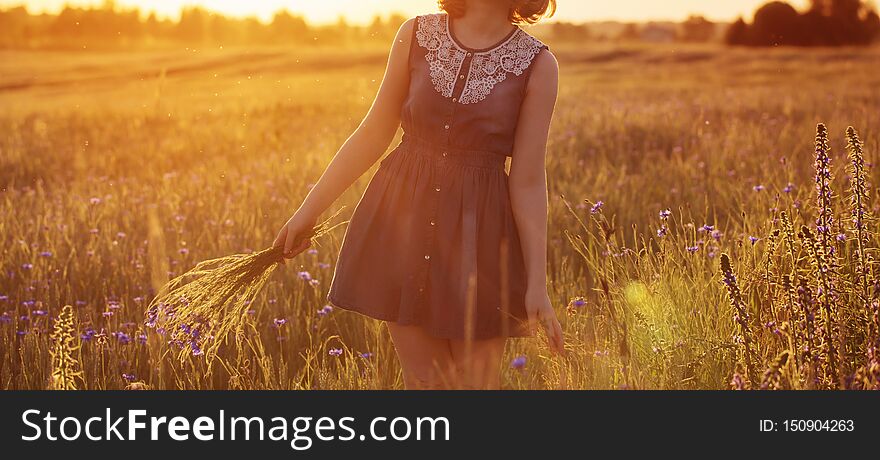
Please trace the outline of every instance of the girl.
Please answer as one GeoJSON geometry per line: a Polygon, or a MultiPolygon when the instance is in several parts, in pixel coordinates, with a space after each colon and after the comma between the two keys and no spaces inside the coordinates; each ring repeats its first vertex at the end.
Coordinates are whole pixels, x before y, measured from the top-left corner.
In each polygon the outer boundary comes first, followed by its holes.
{"type": "Polygon", "coordinates": [[[465,388],[470,389],[497,389],[500,385],[500,363],[506,339],[533,335],[538,323],[544,328],[552,351],[563,352],[562,332],[546,288],[547,187],[544,161],[548,132],[557,97],[558,63],[548,47],[518,26],[553,14],[556,0],[439,0],[442,13],[419,16],[404,23],[396,36],[378,95],[362,123],[340,149],[305,200],[280,231],[273,245],[282,246],[288,259],[308,248],[308,242],[294,247],[297,236],[310,230],[324,211],[385,152],[402,124],[404,140],[383,159],[354,211],[344,238],[327,298],[330,304],[386,322],[401,365],[407,389],[465,388]],[[506,157],[511,157],[509,173],[505,169],[506,157]]]}

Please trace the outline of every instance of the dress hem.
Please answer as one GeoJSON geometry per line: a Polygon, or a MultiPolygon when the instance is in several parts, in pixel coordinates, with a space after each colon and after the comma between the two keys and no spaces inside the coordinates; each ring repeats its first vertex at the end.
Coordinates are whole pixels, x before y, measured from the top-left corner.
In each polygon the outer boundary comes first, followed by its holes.
{"type": "MultiPolygon", "coordinates": [[[[341,301],[330,293],[326,298],[327,301],[332,307],[360,314],[369,318],[381,321],[390,322],[404,326],[417,326],[422,328],[432,337],[449,340],[465,340],[464,336],[460,334],[449,332],[448,330],[436,328],[412,321],[402,321],[393,315],[387,315],[378,313],[373,310],[356,306],[352,302],[341,301]]],[[[497,338],[529,338],[534,336],[532,333],[525,331],[516,332],[521,328],[511,327],[509,332],[506,336],[502,333],[486,335],[474,334],[474,340],[487,340],[497,338]]]]}

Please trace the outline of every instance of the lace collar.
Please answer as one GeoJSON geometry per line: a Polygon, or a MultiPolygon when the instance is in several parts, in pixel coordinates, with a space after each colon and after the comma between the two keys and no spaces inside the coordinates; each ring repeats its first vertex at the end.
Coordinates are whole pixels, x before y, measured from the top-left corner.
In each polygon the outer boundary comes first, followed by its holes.
{"type": "Polygon", "coordinates": [[[458,101],[462,104],[478,103],[486,98],[497,84],[505,80],[509,74],[519,76],[526,70],[545,45],[518,27],[504,40],[499,44],[486,50],[473,50],[465,47],[457,42],[450,31],[448,15],[441,13],[418,17],[418,27],[416,33],[417,44],[426,50],[425,60],[429,63],[431,80],[436,90],[445,97],[452,98],[458,75],[467,57],[472,57],[465,84],[458,101]]]}

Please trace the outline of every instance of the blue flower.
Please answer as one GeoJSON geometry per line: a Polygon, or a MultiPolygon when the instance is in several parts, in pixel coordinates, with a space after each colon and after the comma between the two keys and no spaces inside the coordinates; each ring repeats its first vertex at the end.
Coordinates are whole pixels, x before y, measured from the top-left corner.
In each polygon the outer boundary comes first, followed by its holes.
{"type": "Polygon", "coordinates": [[[123,379],[128,382],[131,382],[135,380],[136,376],[132,374],[124,373],[123,372],[122,377],[123,379]]]}
{"type": "Polygon", "coordinates": [[[527,360],[526,356],[521,355],[513,359],[511,363],[511,368],[517,369],[518,370],[522,370],[526,367],[527,360]]]}
{"type": "Polygon", "coordinates": [[[87,327],[81,335],[81,339],[84,341],[91,341],[96,335],[96,331],[91,327],[87,327]]]}
{"type": "Polygon", "coordinates": [[[190,344],[192,351],[193,356],[199,356],[203,355],[203,352],[200,347],[198,343],[194,340],[190,342],[190,344]]]}
{"type": "Polygon", "coordinates": [[[130,343],[131,339],[129,335],[124,332],[118,331],[117,332],[113,332],[111,335],[115,337],[118,341],[120,343],[124,345],[130,343]]]}

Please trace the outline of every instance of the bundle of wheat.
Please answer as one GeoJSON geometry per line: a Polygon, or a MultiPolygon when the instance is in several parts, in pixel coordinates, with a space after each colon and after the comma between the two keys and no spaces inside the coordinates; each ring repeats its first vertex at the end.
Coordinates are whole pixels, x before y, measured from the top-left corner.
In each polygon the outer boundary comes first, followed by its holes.
{"type": "MultiPolygon", "coordinates": [[[[249,254],[237,254],[201,262],[189,271],[173,279],[162,288],[147,308],[145,326],[161,331],[170,343],[177,346],[179,359],[184,359],[187,355],[203,356],[211,360],[230,332],[240,331],[244,327],[251,302],[264,285],[277,266],[283,261],[283,247],[273,247],[249,254]]],[[[342,209],[313,228],[310,233],[299,236],[293,247],[299,246],[304,239],[310,239],[314,245],[320,237],[347,223],[330,224],[342,209]]]]}

